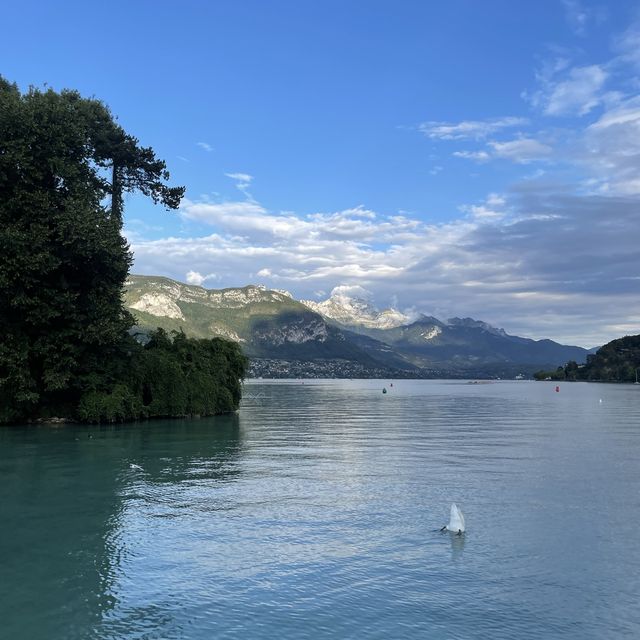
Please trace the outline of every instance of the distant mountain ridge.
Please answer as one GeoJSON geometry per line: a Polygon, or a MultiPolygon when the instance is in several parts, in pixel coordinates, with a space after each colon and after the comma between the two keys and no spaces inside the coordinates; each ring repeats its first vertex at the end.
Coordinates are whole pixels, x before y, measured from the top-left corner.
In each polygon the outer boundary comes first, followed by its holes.
{"type": "Polygon", "coordinates": [[[391,309],[380,311],[366,299],[349,296],[347,291],[339,290],[324,302],[297,301],[288,293],[254,285],[216,290],[210,290],[161,277],[132,275],[126,283],[125,304],[134,314],[141,329],[146,330],[161,326],[166,329],[183,330],[188,336],[201,337],[221,336],[238,342],[254,364],[253,373],[272,375],[296,371],[297,375],[342,376],[481,377],[507,377],[521,371],[529,373],[547,366],[557,366],[571,360],[583,363],[588,352],[580,347],[564,346],[550,340],[534,340],[513,336],[484,322],[468,318],[452,318],[445,322],[420,314],[410,315],[391,309]]]}
{"type": "Polygon", "coordinates": [[[504,337],[508,337],[508,335],[504,329],[494,327],[486,322],[475,320],[471,318],[459,318],[455,317],[447,320],[447,325],[451,326],[481,329],[490,333],[504,337]]]}
{"type": "Polygon", "coordinates": [[[406,314],[396,309],[390,308],[379,310],[367,298],[349,295],[345,290],[351,287],[336,287],[328,299],[321,302],[302,300],[300,302],[329,320],[344,326],[353,328],[378,329],[392,329],[417,323],[430,322],[434,327],[433,332],[434,336],[439,334],[438,327],[451,326],[473,328],[477,328],[506,337],[506,332],[502,329],[496,328],[485,322],[469,318],[451,318],[444,322],[420,313],[406,314]]]}
{"type": "Polygon", "coordinates": [[[509,335],[502,329],[472,318],[450,318],[446,322],[419,313],[411,317],[393,309],[380,312],[365,300],[354,300],[340,292],[321,303],[303,302],[342,328],[364,334],[391,346],[400,355],[419,368],[434,367],[454,370],[506,363],[529,365],[550,361],[566,362],[570,360],[585,362],[588,351],[580,347],[562,345],[550,340],[535,340],[509,335]],[[392,323],[379,321],[380,316],[397,319],[392,323]]]}

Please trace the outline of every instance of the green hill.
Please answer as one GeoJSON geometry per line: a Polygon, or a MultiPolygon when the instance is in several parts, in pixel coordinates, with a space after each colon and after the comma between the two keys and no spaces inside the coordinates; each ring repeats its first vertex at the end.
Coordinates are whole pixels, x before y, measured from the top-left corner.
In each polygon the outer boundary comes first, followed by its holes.
{"type": "Polygon", "coordinates": [[[288,294],[250,285],[240,288],[229,288],[217,290],[208,290],[198,286],[188,285],[163,277],[137,275],[128,277],[125,290],[125,306],[130,309],[136,318],[138,326],[145,328],[183,329],[186,334],[195,337],[208,337],[217,336],[231,339],[247,346],[251,341],[254,324],[266,321],[287,312],[300,314],[308,311],[306,307],[294,300],[288,294]]]}
{"type": "MultiPolygon", "coordinates": [[[[295,361],[356,363],[359,367],[356,371],[349,367],[348,372],[360,375],[390,375],[396,368],[414,372],[417,368],[389,351],[386,345],[370,339],[365,346],[349,339],[348,333],[328,324],[322,317],[284,292],[267,289],[253,285],[237,288],[210,290],[197,286],[183,284],[164,277],[146,276],[130,276],[126,283],[125,294],[125,305],[133,314],[140,329],[147,331],[160,327],[166,330],[181,330],[190,337],[222,337],[238,342],[247,356],[253,359],[275,359],[281,361],[295,361]]],[[[334,366],[323,370],[328,374],[341,374],[334,366]]]]}
{"type": "Polygon", "coordinates": [[[573,361],[549,371],[540,370],[535,374],[535,378],[539,380],[549,379],[554,380],[615,382],[637,382],[640,371],[640,334],[616,339],[599,348],[595,354],[591,353],[587,357],[586,364],[580,365],[573,361]]]}
{"type": "Polygon", "coordinates": [[[602,347],[594,354],[588,356],[586,366],[577,369],[577,379],[597,381],[636,382],[640,367],[640,335],[635,335],[613,340],[602,347]]]}

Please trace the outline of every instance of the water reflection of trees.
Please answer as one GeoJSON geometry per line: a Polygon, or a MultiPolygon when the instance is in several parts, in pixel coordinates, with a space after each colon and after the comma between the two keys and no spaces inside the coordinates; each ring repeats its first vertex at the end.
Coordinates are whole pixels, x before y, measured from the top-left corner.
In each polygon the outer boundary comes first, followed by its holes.
{"type": "Polygon", "coordinates": [[[3,631],[10,638],[75,638],[102,637],[99,624],[117,604],[118,595],[114,587],[114,580],[127,553],[120,530],[129,513],[151,488],[174,487],[204,480],[215,484],[233,481],[240,472],[237,462],[242,448],[238,416],[234,414],[199,420],[167,421],[90,428],[77,426],[4,428],[0,433],[0,506],[2,513],[0,532],[0,560],[2,567],[0,586],[0,609],[3,631]],[[138,464],[143,470],[131,469],[131,464],[138,464]]]}

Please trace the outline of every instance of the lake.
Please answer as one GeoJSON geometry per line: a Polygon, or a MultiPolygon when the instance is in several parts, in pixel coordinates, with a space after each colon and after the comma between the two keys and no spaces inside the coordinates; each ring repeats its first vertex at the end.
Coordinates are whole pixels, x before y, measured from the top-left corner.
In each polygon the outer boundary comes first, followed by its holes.
{"type": "Polygon", "coordinates": [[[265,381],[247,381],[241,410],[235,416],[108,426],[11,427],[0,429],[0,637],[13,640],[262,638],[613,639],[640,636],[640,386],[559,383],[505,382],[470,384],[464,381],[265,381]],[[467,530],[463,537],[441,532],[453,500],[465,512],[467,530]]]}

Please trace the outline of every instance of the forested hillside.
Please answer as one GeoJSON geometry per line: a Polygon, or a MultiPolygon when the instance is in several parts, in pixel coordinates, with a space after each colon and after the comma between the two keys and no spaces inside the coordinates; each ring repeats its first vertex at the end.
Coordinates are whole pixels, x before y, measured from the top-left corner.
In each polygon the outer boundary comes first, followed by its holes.
{"type": "Polygon", "coordinates": [[[571,361],[553,371],[541,371],[536,374],[536,379],[572,380],[615,382],[636,382],[640,373],[640,335],[628,336],[611,341],[602,347],[594,354],[588,355],[586,364],[581,366],[571,361]]]}

